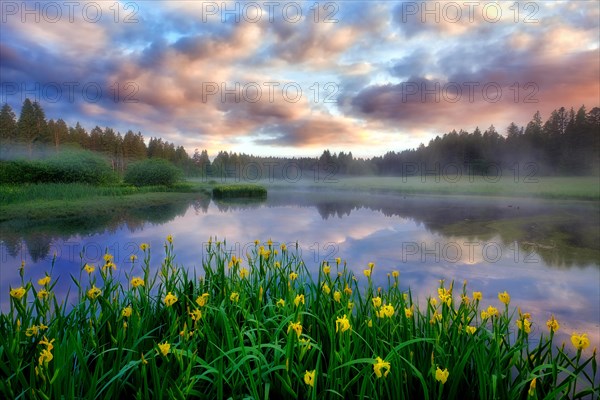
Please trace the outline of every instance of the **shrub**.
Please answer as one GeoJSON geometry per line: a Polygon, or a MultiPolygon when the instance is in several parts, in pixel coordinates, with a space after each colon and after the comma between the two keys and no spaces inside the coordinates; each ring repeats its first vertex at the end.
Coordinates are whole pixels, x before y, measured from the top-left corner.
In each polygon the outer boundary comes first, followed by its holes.
{"type": "Polygon", "coordinates": [[[68,151],[62,152],[44,160],[17,160],[0,162],[0,183],[11,184],[42,183],[85,183],[97,185],[110,183],[115,181],[116,177],[106,160],[101,156],[89,151],[68,151]]]}
{"type": "Polygon", "coordinates": [[[63,152],[42,162],[45,166],[46,170],[46,177],[41,182],[71,183],[76,182],[93,184],[97,185],[111,183],[115,181],[116,177],[106,159],[99,155],[89,151],[70,151],[68,152],[63,152]]]}
{"type": "Polygon", "coordinates": [[[14,160],[12,161],[0,161],[0,184],[18,184],[39,182],[44,170],[40,162],[30,162],[23,160],[14,160]]]}
{"type": "Polygon", "coordinates": [[[181,170],[166,160],[162,159],[149,159],[130,164],[128,167],[124,177],[124,182],[132,185],[139,186],[159,185],[172,186],[182,178],[183,174],[181,170]]]}
{"type": "Polygon", "coordinates": [[[263,198],[267,196],[267,191],[265,187],[259,185],[243,184],[239,184],[235,185],[218,185],[213,188],[213,197],[221,199],[226,198],[263,198]]]}

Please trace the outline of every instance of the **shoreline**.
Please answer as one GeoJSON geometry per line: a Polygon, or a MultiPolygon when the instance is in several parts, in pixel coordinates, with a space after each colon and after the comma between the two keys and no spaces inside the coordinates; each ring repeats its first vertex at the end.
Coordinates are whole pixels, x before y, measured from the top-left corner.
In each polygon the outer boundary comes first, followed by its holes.
{"type": "MultiPolygon", "coordinates": [[[[537,183],[514,182],[511,178],[496,183],[484,182],[481,178],[472,182],[451,183],[440,179],[436,182],[422,182],[420,177],[405,178],[399,177],[344,177],[331,182],[317,181],[306,179],[295,181],[283,180],[247,182],[234,178],[206,182],[192,179],[185,182],[183,186],[172,188],[161,188],[133,189],[125,187],[103,187],[91,186],[86,189],[77,184],[49,184],[52,189],[30,200],[12,202],[0,205],[0,223],[16,219],[43,220],[76,217],[86,213],[111,215],[132,208],[148,207],[197,198],[210,198],[213,187],[224,184],[241,184],[249,183],[262,185],[269,191],[293,191],[304,190],[337,193],[359,192],[377,194],[389,194],[401,196],[422,196],[524,199],[562,201],[583,201],[587,203],[600,203],[600,188],[597,177],[541,177],[537,183]],[[72,198],[65,198],[65,190],[74,187],[80,191],[72,198]]],[[[44,192],[45,183],[37,187],[0,185],[0,200],[3,191],[9,191],[14,188],[39,189],[44,192]]],[[[26,192],[22,197],[28,198],[26,192]]]]}

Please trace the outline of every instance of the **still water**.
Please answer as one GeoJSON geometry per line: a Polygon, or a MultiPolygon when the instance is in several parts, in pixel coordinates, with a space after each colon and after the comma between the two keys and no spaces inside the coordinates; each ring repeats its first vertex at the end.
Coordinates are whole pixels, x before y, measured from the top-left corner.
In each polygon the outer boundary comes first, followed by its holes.
{"type": "Polygon", "coordinates": [[[440,196],[409,196],[326,191],[272,190],[267,200],[256,202],[216,202],[207,198],[132,211],[124,215],[102,216],[87,215],[69,220],[30,223],[13,221],[0,226],[0,308],[5,312],[9,303],[9,287],[19,286],[18,268],[24,260],[26,279],[37,280],[50,271],[52,258],[56,255],[52,277],[59,280],[55,289],[58,299],[64,299],[72,284],[70,274],[77,277],[83,263],[99,263],[106,250],[112,254],[121,274],[132,269],[129,259],[132,254],[141,255],[140,243],[149,243],[152,251],[152,269],[160,268],[166,235],[173,234],[177,265],[202,274],[203,244],[212,236],[225,241],[234,255],[243,257],[257,239],[263,242],[286,243],[290,249],[298,248],[308,268],[315,272],[322,261],[341,257],[360,278],[369,261],[375,263],[373,278],[376,284],[386,286],[388,273],[398,270],[403,289],[410,287],[420,304],[425,304],[427,296],[435,294],[440,280],[455,281],[458,288],[467,280],[469,293],[475,290],[483,292],[483,305],[499,305],[497,293],[506,290],[511,294],[511,304],[533,315],[533,335],[547,332],[545,322],[553,313],[561,324],[559,340],[567,340],[572,332],[588,332],[593,347],[600,345],[600,211],[598,203],[551,201],[526,199],[440,196]]]}

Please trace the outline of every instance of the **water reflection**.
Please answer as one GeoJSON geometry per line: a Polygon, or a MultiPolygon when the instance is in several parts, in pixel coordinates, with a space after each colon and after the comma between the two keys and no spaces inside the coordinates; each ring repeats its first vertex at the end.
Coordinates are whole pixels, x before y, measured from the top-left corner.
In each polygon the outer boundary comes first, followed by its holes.
{"type": "MultiPolygon", "coordinates": [[[[176,201],[162,204],[139,208],[126,208],[114,213],[88,214],[70,218],[29,221],[25,220],[7,221],[0,224],[0,242],[2,243],[3,261],[8,257],[17,258],[22,256],[25,250],[32,262],[37,262],[51,255],[55,244],[61,241],[74,236],[88,236],[100,233],[114,234],[123,228],[132,233],[143,229],[148,223],[155,224],[164,224],[184,215],[190,206],[190,201],[176,201]]],[[[206,212],[210,203],[210,198],[201,198],[191,201],[191,206],[200,211],[206,212]]]]}
{"type": "Polygon", "coordinates": [[[361,209],[377,211],[388,217],[408,218],[425,227],[429,232],[449,237],[462,237],[474,241],[489,241],[493,238],[498,238],[504,246],[517,245],[522,253],[539,255],[549,266],[566,267],[591,264],[600,265],[600,209],[597,203],[544,201],[529,199],[440,196],[367,196],[336,192],[317,194],[299,193],[293,196],[285,195],[281,196],[271,195],[271,204],[286,205],[292,204],[303,207],[315,206],[323,219],[341,218],[361,209]]]}
{"type": "Polygon", "coordinates": [[[315,271],[322,261],[342,257],[359,276],[369,261],[376,264],[374,278],[377,285],[386,286],[388,273],[399,269],[403,288],[410,287],[421,302],[436,291],[440,279],[453,280],[459,285],[468,279],[470,290],[483,290],[485,305],[497,303],[496,293],[508,290],[517,305],[534,316],[534,331],[544,331],[546,320],[553,312],[563,325],[565,338],[574,330],[589,332],[595,345],[599,344],[600,282],[600,221],[598,204],[582,202],[564,202],[517,199],[438,196],[363,195],[344,192],[294,192],[273,190],[265,201],[212,201],[207,198],[133,210],[110,216],[87,216],[70,220],[29,223],[10,222],[0,227],[1,253],[0,308],[7,309],[9,286],[19,284],[18,268],[22,258],[26,261],[27,278],[38,279],[48,270],[53,252],[58,253],[53,276],[60,277],[56,288],[57,296],[65,296],[71,285],[69,274],[78,275],[83,261],[97,264],[106,250],[112,253],[123,277],[132,267],[128,260],[131,254],[140,255],[139,243],[150,243],[153,256],[152,269],[159,268],[165,236],[170,233],[175,237],[176,264],[199,271],[203,255],[202,243],[212,236],[227,239],[227,247],[242,258],[257,239],[285,242],[291,250],[299,243],[298,249],[310,270],[315,271]]]}
{"type": "MultiPolygon", "coordinates": [[[[270,193],[268,200],[246,199],[217,200],[212,202],[219,212],[248,211],[262,207],[286,207],[315,208],[324,221],[336,218],[349,217],[360,210],[376,211],[387,217],[408,218],[431,233],[450,238],[457,237],[475,241],[489,241],[496,237],[505,246],[520,246],[514,251],[541,257],[546,265],[558,267],[567,267],[591,264],[600,265],[600,210],[597,203],[583,202],[557,202],[526,199],[437,196],[414,196],[370,195],[334,192],[289,192],[275,191],[270,193]]],[[[16,257],[26,249],[31,260],[35,262],[48,257],[52,250],[52,243],[73,236],[82,236],[105,232],[113,233],[124,227],[131,233],[143,229],[148,224],[164,224],[184,215],[190,207],[198,214],[208,214],[211,201],[208,197],[200,197],[189,202],[181,201],[141,208],[127,209],[120,213],[109,215],[86,215],[68,219],[40,221],[8,221],[0,225],[0,239],[4,251],[10,257],[16,257]]]]}
{"type": "MultiPolygon", "coordinates": [[[[248,198],[246,199],[217,199],[213,200],[213,202],[219,211],[224,212],[244,210],[256,209],[266,204],[266,199],[258,199],[248,198]]],[[[204,210],[205,214],[208,210],[204,210]]]]}

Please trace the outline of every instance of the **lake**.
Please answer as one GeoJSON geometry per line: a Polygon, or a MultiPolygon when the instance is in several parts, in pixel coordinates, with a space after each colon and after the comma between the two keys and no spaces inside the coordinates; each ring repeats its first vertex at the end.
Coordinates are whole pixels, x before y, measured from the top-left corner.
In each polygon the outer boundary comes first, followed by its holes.
{"type": "MultiPolygon", "coordinates": [[[[310,271],[316,271],[322,262],[341,257],[362,281],[366,281],[362,273],[369,262],[375,263],[373,278],[376,285],[387,286],[388,274],[395,270],[400,271],[400,283],[403,289],[410,287],[419,304],[425,304],[428,295],[435,295],[440,280],[455,281],[455,296],[467,279],[469,295],[474,290],[483,292],[483,305],[499,305],[498,292],[509,291],[512,305],[532,314],[532,338],[548,331],[544,323],[553,313],[561,324],[559,340],[567,340],[572,332],[588,332],[593,347],[600,344],[600,210],[597,202],[556,201],[497,197],[428,196],[388,194],[369,194],[331,190],[273,189],[265,201],[216,201],[203,197],[162,206],[134,210],[122,215],[102,216],[86,215],[69,220],[38,222],[10,221],[0,226],[0,308],[6,312],[9,302],[9,287],[20,286],[19,267],[25,261],[25,278],[36,281],[50,271],[53,255],[57,254],[51,277],[59,280],[55,290],[58,298],[62,300],[73,285],[69,273],[78,278],[83,262],[99,264],[105,251],[112,253],[120,274],[131,270],[130,255],[141,255],[140,243],[149,243],[152,251],[152,269],[158,269],[162,260],[165,236],[173,235],[177,264],[201,274],[205,244],[212,235],[213,240],[226,240],[226,246],[237,256],[245,256],[256,240],[287,244],[291,251],[297,247],[310,271]]],[[[135,272],[140,270],[139,261],[133,267],[135,272]]]]}

